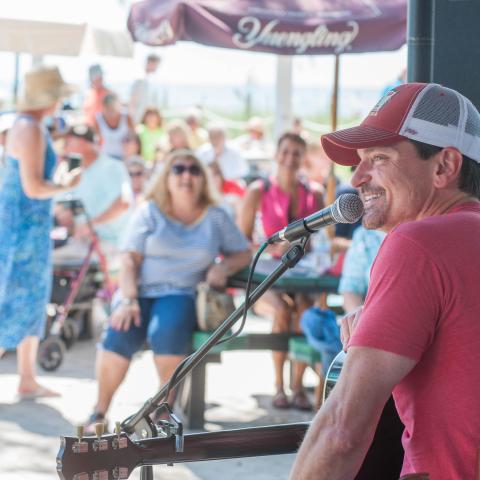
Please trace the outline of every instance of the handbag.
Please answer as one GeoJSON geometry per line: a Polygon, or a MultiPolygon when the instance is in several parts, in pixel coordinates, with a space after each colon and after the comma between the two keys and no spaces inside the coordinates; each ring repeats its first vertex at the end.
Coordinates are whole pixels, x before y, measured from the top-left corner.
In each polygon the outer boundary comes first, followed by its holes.
{"type": "Polygon", "coordinates": [[[206,282],[200,282],[197,287],[196,308],[198,328],[202,331],[212,331],[216,329],[235,309],[233,297],[225,291],[214,289],[206,282]]]}

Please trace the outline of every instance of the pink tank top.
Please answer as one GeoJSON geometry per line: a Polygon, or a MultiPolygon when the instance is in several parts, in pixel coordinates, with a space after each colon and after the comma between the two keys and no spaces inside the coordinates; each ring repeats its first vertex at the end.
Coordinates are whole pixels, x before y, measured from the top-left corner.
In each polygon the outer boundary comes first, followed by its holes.
{"type": "Polygon", "coordinates": [[[271,178],[267,181],[263,182],[260,206],[261,218],[263,229],[266,236],[269,237],[293,221],[311,214],[318,210],[319,206],[313,193],[306,184],[299,182],[297,188],[298,204],[297,211],[294,218],[288,218],[290,199],[288,194],[282,191],[275,178],[271,178]]]}

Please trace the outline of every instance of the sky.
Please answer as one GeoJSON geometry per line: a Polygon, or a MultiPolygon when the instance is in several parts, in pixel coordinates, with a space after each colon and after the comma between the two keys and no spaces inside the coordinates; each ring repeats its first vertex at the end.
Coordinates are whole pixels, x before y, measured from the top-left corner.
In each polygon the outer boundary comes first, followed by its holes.
{"type": "MultiPolygon", "coordinates": [[[[83,55],[77,58],[46,56],[45,63],[58,65],[67,81],[75,83],[83,88],[87,83],[87,71],[89,64],[102,63],[106,73],[106,78],[117,84],[128,85],[142,74],[144,59],[149,52],[154,51],[162,57],[162,65],[157,77],[166,85],[194,85],[243,86],[248,82],[261,86],[275,86],[277,60],[275,55],[231,50],[209,47],[181,41],[177,45],[152,49],[139,44],[135,44],[135,53],[132,59],[83,55]]],[[[113,29],[125,28],[127,7],[121,8],[116,0],[41,0],[18,0],[11,2],[2,1],[1,16],[26,16],[43,20],[63,19],[76,22],[90,21],[98,26],[113,29]]],[[[392,82],[406,64],[407,59],[406,46],[397,51],[384,53],[342,55],[340,66],[340,88],[381,89],[392,82]]],[[[295,89],[310,87],[331,88],[333,82],[334,56],[298,56],[293,58],[293,84],[295,89]]],[[[9,95],[14,76],[14,57],[12,53],[0,52],[0,98],[9,95]]],[[[25,72],[31,65],[30,55],[21,54],[21,70],[25,72]]]]}

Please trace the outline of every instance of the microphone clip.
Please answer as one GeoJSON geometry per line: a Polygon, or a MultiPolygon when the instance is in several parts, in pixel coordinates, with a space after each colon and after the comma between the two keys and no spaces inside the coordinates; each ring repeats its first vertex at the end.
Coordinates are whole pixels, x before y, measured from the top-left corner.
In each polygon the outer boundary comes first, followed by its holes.
{"type": "Polygon", "coordinates": [[[310,233],[307,234],[295,241],[291,243],[290,248],[282,255],[281,262],[285,264],[290,268],[293,268],[300,260],[304,256],[305,252],[305,248],[308,241],[310,237],[310,233]]]}

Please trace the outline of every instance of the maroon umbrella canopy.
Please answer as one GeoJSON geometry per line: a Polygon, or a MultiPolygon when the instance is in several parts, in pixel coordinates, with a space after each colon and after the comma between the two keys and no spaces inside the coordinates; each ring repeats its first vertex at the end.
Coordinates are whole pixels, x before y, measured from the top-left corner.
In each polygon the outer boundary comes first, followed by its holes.
{"type": "Polygon", "coordinates": [[[134,40],[153,46],[171,45],[180,40],[192,41],[212,46],[289,55],[356,53],[395,50],[406,42],[406,32],[407,0],[204,0],[144,0],[132,5],[128,21],[128,27],[134,40]]]}

